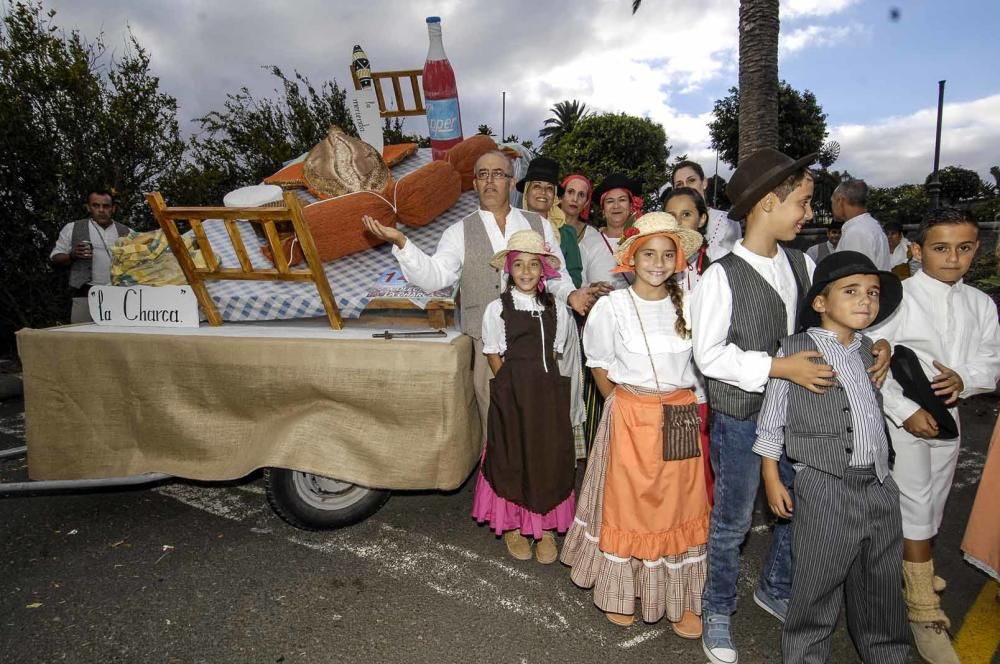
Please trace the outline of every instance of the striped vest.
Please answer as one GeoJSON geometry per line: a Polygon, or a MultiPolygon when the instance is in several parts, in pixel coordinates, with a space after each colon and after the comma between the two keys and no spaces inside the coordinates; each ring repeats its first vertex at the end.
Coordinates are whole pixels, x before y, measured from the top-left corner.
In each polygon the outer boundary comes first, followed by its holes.
{"type": "MultiPolygon", "coordinates": [[[[787,318],[785,304],[772,286],[746,261],[734,253],[730,253],[716,261],[726,274],[732,296],[732,314],[726,342],[746,351],[759,351],[774,356],[779,347],[780,340],[788,335],[787,318]]],[[[706,376],[709,401],[712,409],[737,419],[748,420],[757,416],[763,403],[763,393],[752,393],[718,380],[706,376]]],[[[806,267],[805,257],[801,251],[785,248],[785,253],[792,268],[798,294],[797,300],[801,299],[809,289],[811,283],[806,267]]]]}
{"type": "MultiPolygon", "coordinates": [[[[489,264],[495,253],[481,218],[477,210],[462,220],[464,236],[464,253],[461,275],[459,281],[459,300],[460,328],[463,333],[478,340],[482,338],[482,319],[486,305],[500,297],[502,285],[502,272],[489,264]]],[[[547,223],[537,213],[521,210],[520,212],[527,220],[532,229],[544,237],[543,223],[547,223]]]]}
{"type": "MultiPolygon", "coordinates": [[[[851,411],[845,389],[840,386],[828,389],[822,395],[814,393],[790,382],[785,427],[785,450],[789,459],[841,478],[849,464],[854,444],[851,411]]],[[[786,338],[780,344],[786,356],[803,351],[818,351],[817,345],[809,335],[803,332],[786,338]]],[[[877,451],[875,464],[877,477],[882,480],[889,472],[889,444],[887,433],[884,442],[877,451]]],[[[865,368],[869,369],[875,361],[872,351],[872,340],[862,335],[859,352],[865,368]]],[[[878,411],[882,413],[882,394],[868,382],[868,386],[878,405],[878,411]]],[[[884,417],[880,424],[885,427],[884,417]]]]}

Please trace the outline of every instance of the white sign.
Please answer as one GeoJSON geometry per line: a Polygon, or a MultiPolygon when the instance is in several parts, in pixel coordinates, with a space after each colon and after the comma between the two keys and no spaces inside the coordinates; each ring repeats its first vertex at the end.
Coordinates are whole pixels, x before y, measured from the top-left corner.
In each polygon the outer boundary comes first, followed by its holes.
{"type": "Polygon", "coordinates": [[[199,313],[197,299],[189,286],[92,286],[89,292],[89,308],[92,319],[99,325],[113,326],[156,327],[199,327],[199,313]]]}

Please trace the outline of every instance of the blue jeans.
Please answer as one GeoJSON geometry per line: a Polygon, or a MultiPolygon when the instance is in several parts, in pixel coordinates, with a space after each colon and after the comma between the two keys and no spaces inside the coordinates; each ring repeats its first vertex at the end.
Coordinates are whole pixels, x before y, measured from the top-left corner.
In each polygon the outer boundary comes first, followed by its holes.
{"type": "MultiPolygon", "coordinates": [[[[740,549],[751,526],[753,509],[760,481],[760,458],[752,450],[757,424],[755,420],[740,420],[712,410],[710,458],[715,475],[715,500],[711,515],[708,549],[708,570],[702,605],[711,613],[730,615],[736,611],[737,585],[740,569],[740,549]]],[[[789,599],[791,591],[791,528],[789,522],[779,521],[774,529],[770,550],[760,576],[760,588],[773,599],[789,599]]],[[[791,493],[795,470],[784,456],[778,466],[782,481],[791,493]]]]}

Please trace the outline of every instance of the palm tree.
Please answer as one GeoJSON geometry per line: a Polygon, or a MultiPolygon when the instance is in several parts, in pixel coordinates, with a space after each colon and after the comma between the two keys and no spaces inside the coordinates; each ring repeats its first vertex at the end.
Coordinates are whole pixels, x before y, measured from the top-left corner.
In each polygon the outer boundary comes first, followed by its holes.
{"type": "MultiPolygon", "coordinates": [[[[778,70],[779,0],[740,0],[739,17],[739,160],[761,148],[778,146],[778,109],[779,95],[778,70]]],[[[632,0],[633,15],[638,9],[643,0],[632,0]]]]}
{"type": "Polygon", "coordinates": [[[554,116],[544,120],[544,126],[538,134],[544,140],[556,140],[573,129],[578,122],[589,116],[591,112],[587,110],[586,104],[576,100],[559,102],[549,109],[554,116]]]}

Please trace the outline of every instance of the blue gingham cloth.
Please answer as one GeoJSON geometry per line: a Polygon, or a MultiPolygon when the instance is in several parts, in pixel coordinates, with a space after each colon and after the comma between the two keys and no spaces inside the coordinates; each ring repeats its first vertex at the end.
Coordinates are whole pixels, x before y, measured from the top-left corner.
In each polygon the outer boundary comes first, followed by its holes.
{"type": "MultiPolygon", "coordinates": [[[[209,293],[225,321],[251,321],[320,317],[326,315],[316,287],[311,283],[296,282],[223,280],[206,282],[209,293]]],[[[326,263],[324,268],[342,317],[358,318],[370,300],[366,294],[384,269],[398,265],[391,253],[391,244],[384,245],[326,263]]],[[[429,224],[419,228],[400,226],[410,241],[429,254],[433,254],[444,229],[478,209],[478,200],[473,190],[463,193],[452,207],[429,224]]],[[[205,232],[218,259],[224,267],[239,267],[238,260],[222,221],[204,221],[205,232]]],[[[239,222],[241,237],[254,267],[271,268],[271,264],[260,250],[261,245],[249,222],[239,222]]],[[[393,169],[393,177],[397,180],[431,161],[431,149],[421,149],[393,169]]],[[[308,192],[298,189],[297,194],[305,205],[317,202],[308,192]]]]}

